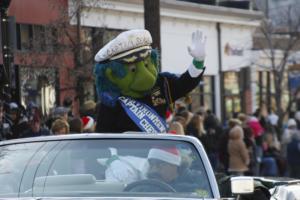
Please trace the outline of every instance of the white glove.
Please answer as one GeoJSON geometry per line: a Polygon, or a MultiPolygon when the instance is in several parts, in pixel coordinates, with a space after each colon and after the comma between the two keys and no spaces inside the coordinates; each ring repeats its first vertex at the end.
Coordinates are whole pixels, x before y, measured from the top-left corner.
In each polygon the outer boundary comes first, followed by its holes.
{"type": "Polygon", "coordinates": [[[190,46],[188,46],[188,51],[189,53],[195,60],[200,61],[204,61],[205,57],[205,51],[206,37],[203,38],[202,36],[202,32],[200,30],[196,30],[198,31],[192,33],[192,45],[190,46]]]}

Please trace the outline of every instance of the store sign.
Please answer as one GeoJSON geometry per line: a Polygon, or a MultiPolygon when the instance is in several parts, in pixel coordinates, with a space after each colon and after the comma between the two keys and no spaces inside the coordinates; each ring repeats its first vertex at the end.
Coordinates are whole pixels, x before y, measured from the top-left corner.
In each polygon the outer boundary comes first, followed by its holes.
{"type": "Polygon", "coordinates": [[[225,55],[230,56],[243,56],[244,54],[244,50],[243,48],[236,45],[232,45],[228,43],[226,43],[224,50],[225,55]]]}

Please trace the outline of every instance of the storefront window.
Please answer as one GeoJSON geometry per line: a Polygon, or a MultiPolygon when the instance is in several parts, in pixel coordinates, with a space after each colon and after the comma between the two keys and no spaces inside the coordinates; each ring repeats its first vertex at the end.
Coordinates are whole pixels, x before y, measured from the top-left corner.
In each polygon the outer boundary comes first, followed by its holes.
{"type": "Polygon", "coordinates": [[[200,107],[202,107],[206,110],[208,110],[208,109],[214,112],[215,112],[214,103],[214,84],[213,86],[214,77],[212,76],[204,76],[199,86],[194,89],[191,94],[193,101],[191,107],[192,111],[196,111],[199,110],[200,107]]]}
{"type": "Polygon", "coordinates": [[[203,87],[203,92],[201,105],[207,110],[208,109],[214,112],[215,114],[214,101],[214,92],[215,94],[214,85],[214,77],[212,76],[204,76],[203,81],[204,82],[203,87]]]}
{"type": "Polygon", "coordinates": [[[200,93],[200,88],[199,86],[195,88],[190,94],[192,98],[192,102],[191,107],[192,112],[194,112],[198,110],[201,107],[200,100],[201,91],[200,93]]]}
{"type": "Polygon", "coordinates": [[[263,93],[263,86],[264,88],[263,84],[262,80],[263,80],[262,74],[264,74],[260,71],[257,71],[256,74],[256,85],[255,83],[256,89],[255,87],[256,95],[256,107],[260,107],[262,103],[264,98],[263,93]]]}
{"type": "Polygon", "coordinates": [[[43,115],[48,115],[51,108],[53,108],[56,102],[55,87],[55,69],[43,68],[20,67],[20,77],[21,97],[21,101],[22,105],[26,107],[31,101],[38,105],[41,109],[43,115]]]}
{"type": "Polygon", "coordinates": [[[58,44],[57,43],[58,39],[57,38],[56,30],[50,27],[40,25],[22,24],[17,24],[17,31],[18,39],[17,48],[20,50],[25,50],[44,51],[53,51],[53,47],[58,44]]]}
{"type": "Polygon", "coordinates": [[[234,115],[239,112],[241,112],[241,101],[239,83],[238,73],[236,72],[225,72],[224,75],[224,94],[225,114],[225,118],[228,119],[235,117],[234,115]]]}
{"type": "Polygon", "coordinates": [[[275,89],[274,80],[274,76],[272,72],[270,75],[271,86],[270,84],[271,89],[271,93],[275,93],[275,89]]]}
{"type": "Polygon", "coordinates": [[[208,109],[212,111],[214,113],[215,113],[214,102],[212,94],[206,94],[202,95],[204,96],[204,103],[203,105],[206,110],[208,110],[208,109]]]}
{"type": "MultiPolygon", "coordinates": [[[[266,71],[257,71],[256,80],[256,100],[257,104],[256,107],[260,107],[264,105],[267,105],[268,109],[270,110],[276,107],[276,101],[275,99],[276,95],[276,91],[274,81],[274,75],[272,72],[266,71]],[[268,85],[268,82],[268,76],[270,77],[270,81],[268,85]]],[[[288,75],[286,72],[284,75],[283,81],[282,100],[281,98],[282,104],[282,109],[286,109],[289,102],[290,96],[289,98],[288,79],[288,75]]]]}
{"type": "Polygon", "coordinates": [[[20,35],[20,44],[19,49],[22,50],[28,50],[32,48],[32,26],[27,24],[21,24],[19,25],[20,35]]]}
{"type": "MultiPolygon", "coordinates": [[[[256,86],[256,100],[257,104],[256,107],[261,107],[267,103],[265,102],[268,102],[267,94],[268,88],[267,81],[268,73],[270,72],[264,71],[257,71],[256,76],[256,81],[257,79],[256,86]]],[[[273,82],[269,82],[271,83],[273,82]]],[[[269,84],[271,85],[273,84],[269,84]]],[[[272,96],[272,93],[271,94],[272,96]]]]}
{"type": "Polygon", "coordinates": [[[286,72],[284,73],[283,88],[284,88],[282,92],[282,103],[283,109],[286,109],[288,106],[290,99],[290,95],[288,83],[288,72],[286,72]]]}
{"type": "Polygon", "coordinates": [[[34,25],[33,28],[33,46],[35,51],[45,51],[46,47],[46,42],[45,27],[40,25],[34,25]]]}
{"type": "Polygon", "coordinates": [[[236,72],[225,72],[224,75],[224,81],[225,95],[230,95],[239,94],[238,75],[236,72]]]}

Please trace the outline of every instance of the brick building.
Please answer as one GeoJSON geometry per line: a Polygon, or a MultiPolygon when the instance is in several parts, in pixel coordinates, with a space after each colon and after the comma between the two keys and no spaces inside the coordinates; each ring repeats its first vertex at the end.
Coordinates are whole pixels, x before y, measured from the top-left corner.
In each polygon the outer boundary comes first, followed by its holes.
{"type": "MultiPolygon", "coordinates": [[[[25,106],[31,101],[40,105],[44,114],[48,114],[51,108],[56,105],[60,105],[67,96],[74,100],[74,112],[78,113],[80,103],[88,98],[94,98],[94,90],[92,89],[85,93],[82,89],[86,83],[93,83],[92,76],[92,62],[83,59],[91,48],[84,45],[86,35],[86,31],[80,27],[69,25],[68,0],[11,0],[8,10],[8,14],[11,18],[12,27],[11,31],[12,39],[12,44],[14,51],[14,65],[12,69],[12,75],[13,81],[16,85],[16,89],[14,99],[25,106]]],[[[93,84],[91,84],[90,88],[93,88],[93,84]]]]}

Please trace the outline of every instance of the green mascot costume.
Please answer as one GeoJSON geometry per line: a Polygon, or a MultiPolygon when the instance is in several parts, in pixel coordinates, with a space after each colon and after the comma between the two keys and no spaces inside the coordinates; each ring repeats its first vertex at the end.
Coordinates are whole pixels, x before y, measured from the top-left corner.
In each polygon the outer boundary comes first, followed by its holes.
{"type": "Polygon", "coordinates": [[[151,48],[152,38],[150,34],[147,30],[129,30],[122,33],[99,50],[95,57],[96,64],[94,71],[96,78],[96,86],[98,95],[101,101],[97,120],[96,132],[107,132],[118,133],[128,131],[140,131],[150,133],[162,133],[167,132],[167,128],[165,120],[167,110],[171,108],[174,101],[184,96],[198,85],[204,71],[205,45],[205,40],[202,36],[201,32],[197,31],[192,34],[192,45],[188,48],[189,54],[193,57],[193,61],[186,72],[179,76],[169,73],[159,73],[158,68],[159,58],[156,50],[151,48]]]}

